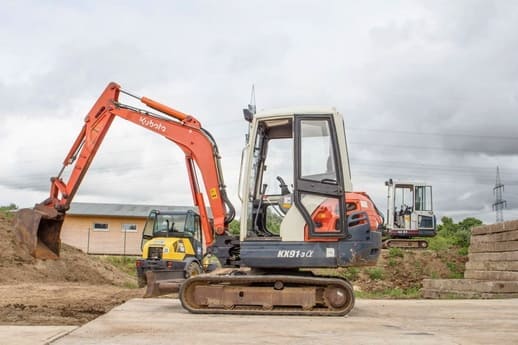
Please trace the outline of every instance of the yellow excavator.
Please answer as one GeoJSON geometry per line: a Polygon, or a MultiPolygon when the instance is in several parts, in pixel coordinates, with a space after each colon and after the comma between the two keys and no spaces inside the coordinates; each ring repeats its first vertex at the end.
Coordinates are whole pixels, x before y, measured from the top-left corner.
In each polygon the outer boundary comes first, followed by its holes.
{"type": "Polygon", "coordinates": [[[211,261],[211,257],[204,254],[203,237],[199,213],[193,210],[183,211],[167,211],[155,209],[150,211],[143,230],[141,247],[142,251],[142,257],[136,260],[137,281],[139,287],[148,286],[144,297],[155,297],[170,292],[178,292],[179,284],[189,277],[214,270],[220,266],[217,259],[211,261]],[[166,280],[171,288],[164,289],[166,280]]]}

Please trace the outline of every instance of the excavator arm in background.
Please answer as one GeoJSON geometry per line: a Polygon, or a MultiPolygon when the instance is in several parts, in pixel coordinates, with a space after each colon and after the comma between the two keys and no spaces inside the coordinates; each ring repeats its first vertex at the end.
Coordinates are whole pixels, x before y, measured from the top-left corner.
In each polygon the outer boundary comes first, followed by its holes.
{"type": "Polygon", "coordinates": [[[50,197],[32,209],[22,209],[16,214],[15,223],[18,239],[27,246],[34,257],[47,259],[59,257],[60,245],[60,233],[65,214],[93,160],[115,117],[119,117],[145,128],[172,141],[181,148],[185,156],[194,204],[199,208],[204,241],[207,247],[214,243],[214,231],[219,235],[223,235],[234,217],[235,211],[227,196],[220,164],[220,158],[217,146],[210,133],[203,129],[199,121],[194,117],[169,107],[146,97],[138,97],[124,90],[118,84],[111,82],[105,89],[85,118],[83,127],[63,162],[63,166],[57,177],[51,177],[50,197]],[[159,114],[122,104],[118,100],[121,92],[138,99],[149,107],[159,112],[159,114]],[[200,169],[213,216],[213,228],[210,224],[205,205],[203,194],[200,189],[196,173],[196,164],[200,169]],[[62,177],[63,171],[73,164],[73,168],[66,182],[62,177]]]}

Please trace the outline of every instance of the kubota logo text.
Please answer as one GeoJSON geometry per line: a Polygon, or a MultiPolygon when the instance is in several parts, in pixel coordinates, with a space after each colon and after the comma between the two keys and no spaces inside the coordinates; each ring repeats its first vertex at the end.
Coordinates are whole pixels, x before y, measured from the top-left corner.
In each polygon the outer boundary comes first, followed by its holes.
{"type": "Polygon", "coordinates": [[[166,131],[166,127],[160,123],[159,122],[155,122],[151,119],[148,119],[142,116],[141,115],[139,122],[143,125],[151,128],[157,131],[165,132],[166,131]]]}

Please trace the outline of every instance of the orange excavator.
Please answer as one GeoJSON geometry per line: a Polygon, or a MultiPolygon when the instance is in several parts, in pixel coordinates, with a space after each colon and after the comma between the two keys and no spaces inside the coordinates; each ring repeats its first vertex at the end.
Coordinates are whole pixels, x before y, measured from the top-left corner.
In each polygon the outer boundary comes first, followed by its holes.
{"type": "Polygon", "coordinates": [[[213,224],[216,233],[222,235],[235,214],[234,208],[228,199],[220,166],[220,158],[217,146],[209,132],[203,129],[199,121],[194,117],[159,103],[146,97],[138,97],[122,89],[115,83],[110,83],[96,102],[85,118],[83,127],[63,162],[63,166],[57,177],[51,177],[50,197],[32,209],[23,209],[17,212],[15,223],[18,239],[28,247],[31,254],[37,258],[54,259],[59,256],[60,246],[60,233],[65,214],[101,144],[113,121],[117,117],[127,120],[156,133],[174,142],[184,151],[194,204],[199,207],[201,228],[208,243],[213,243],[214,236],[196,174],[195,163],[204,171],[211,171],[203,174],[203,179],[209,198],[210,207],[214,213],[213,224]],[[120,92],[136,98],[149,107],[159,112],[159,114],[125,105],[118,101],[120,92]],[[73,168],[66,182],[62,177],[65,169],[73,164],[73,168]]]}
{"type": "Polygon", "coordinates": [[[241,204],[240,236],[228,235],[228,225],[234,215],[234,209],[227,197],[216,143],[195,118],[145,97],[136,97],[159,114],[125,105],[118,101],[119,92],[135,97],[115,83],[110,83],[87,116],[82,130],[64,162],[63,168],[75,162],[74,168],[67,183],[59,175],[52,180],[50,198],[30,209],[22,210],[17,217],[17,229],[23,242],[27,243],[34,256],[50,257],[59,255],[59,235],[64,215],[106,132],[115,117],[121,117],[165,137],[180,146],[185,153],[194,203],[200,211],[205,253],[217,258],[222,269],[188,278],[181,284],[179,297],[184,308],[194,313],[313,315],[345,315],[354,307],[353,285],[343,278],[315,276],[310,269],[374,265],[379,257],[381,245],[381,233],[371,221],[368,199],[359,200],[356,209],[347,200],[352,189],[343,117],[333,108],[288,108],[256,113],[245,108],[244,116],[249,125],[242,156],[239,189],[241,204]],[[206,215],[204,197],[198,185],[195,164],[201,173],[213,219],[212,228],[206,215]],[[267,175],[276,173],[279,186],[268,183],[267,175]],[[284,181],[283,176],[292,179],[291,189],[284,181]]]}

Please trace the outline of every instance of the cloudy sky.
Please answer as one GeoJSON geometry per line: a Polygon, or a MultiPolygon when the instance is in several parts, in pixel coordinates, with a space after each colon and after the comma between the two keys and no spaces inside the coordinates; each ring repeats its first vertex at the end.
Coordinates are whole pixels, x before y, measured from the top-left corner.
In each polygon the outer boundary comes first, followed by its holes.
{"type": "MultiPolygon", "coordinates": [[[[518,219],[518,1],[265,1],[248,1],[3,1],[0,13],[0,150],[0,206],[12,203],[27,207],[48,197],[49,177],[56,175],[83,122],[83,118],[108,82],[116,81],[125,88],[196,116],[218,141],[228,191],[236,206],[240,153],[246,129],[241,110],[249,102],[251,85],[255,83],[257,108],[312,105],[334,106],[344,115],[354,188],[368,192],[382,210],[386,208],[386,178],[426,181],[434,186],[434,206],[439,217],[450,216],[457,220],[473,215],[491,224],[496,219],[491,207],[498,165],[508,206],[504,219],[518,219]]],[[[118,118],[106,138],[74,201],[170,204],[189,204],[191,200],[181,151],[162,138],[118,118]]]]}

